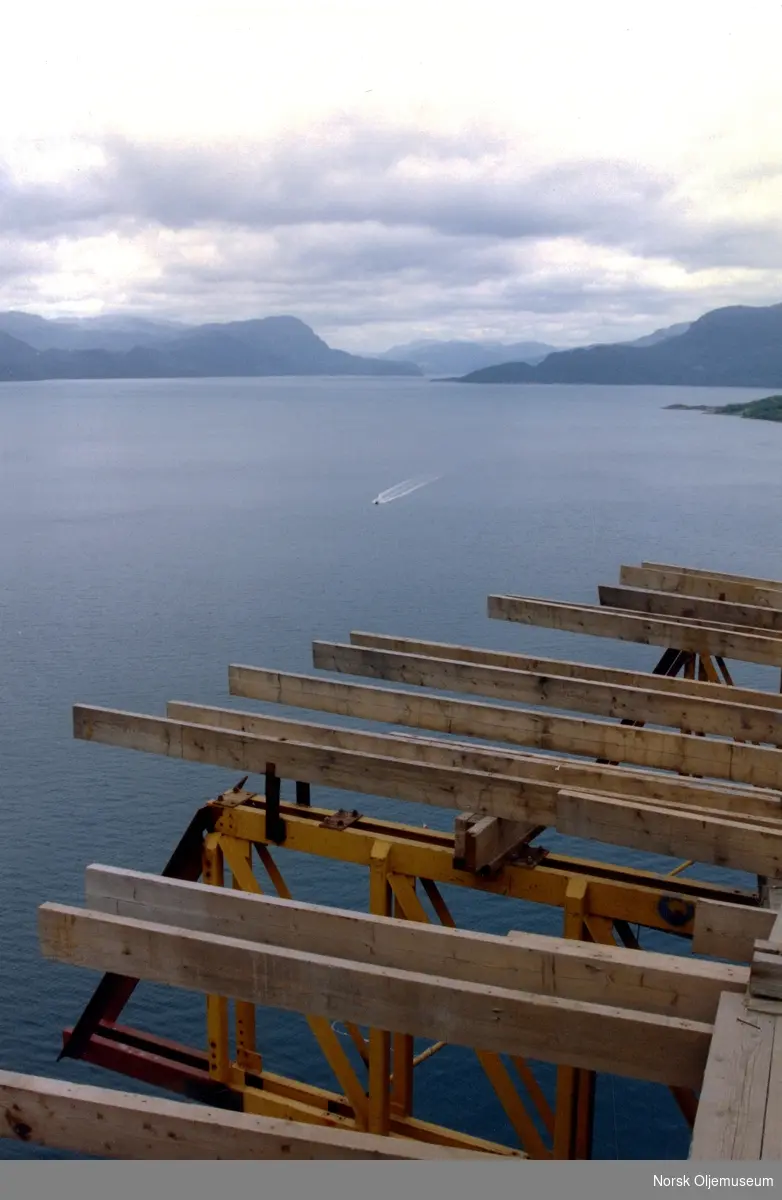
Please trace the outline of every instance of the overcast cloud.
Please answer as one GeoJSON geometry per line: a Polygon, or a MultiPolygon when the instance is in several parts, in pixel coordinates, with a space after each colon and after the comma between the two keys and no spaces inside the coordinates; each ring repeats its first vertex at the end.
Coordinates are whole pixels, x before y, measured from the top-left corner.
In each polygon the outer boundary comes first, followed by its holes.
{"type": "Polygon", "coordinates": [[[565,345],[608,337],[631,337],[727,303],[782,302],[782,84],[775,83],[782,6],[759,0],[742,23],[698,0],[681,9],[664,3],[641,16],[610,0],[583,11],[553,0],[542,15],[488,3],[439,8],[423,3],[299,3],[181,7],[174,2],[136,10],[130,27],[118,32],[96,6],[77,2],[67,23],[58,10],[34,4],[10,21],[16,35],[0,49],[0,101],[7,117],[0,155],[0,306],[57,315],[122,310],[198,321],[294,312],[334,344],[367,351],[419,336],[537,338],[565,345]]]}

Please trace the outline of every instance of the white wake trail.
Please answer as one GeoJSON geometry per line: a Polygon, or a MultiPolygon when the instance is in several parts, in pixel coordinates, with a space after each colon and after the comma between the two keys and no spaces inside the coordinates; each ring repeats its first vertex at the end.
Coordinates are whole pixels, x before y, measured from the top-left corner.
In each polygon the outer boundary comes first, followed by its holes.
{"type": "Polygon", "coordinates": [[[385,504],[406,496],[421,488],[437,481],[441,476],[427,476],[414,479],[408,479],[382,492],[373,500],[373,504],[385,504]]]}

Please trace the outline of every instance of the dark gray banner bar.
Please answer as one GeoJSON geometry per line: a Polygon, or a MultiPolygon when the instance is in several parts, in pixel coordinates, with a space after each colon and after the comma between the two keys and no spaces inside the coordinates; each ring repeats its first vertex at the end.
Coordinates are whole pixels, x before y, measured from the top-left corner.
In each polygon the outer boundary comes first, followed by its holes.
{"type": "Polygon", "coordinates": [[[492,1200],[564,1200],[655,1200],[659,1197],[725,1197],[750,1194],[778,1196],[782,1177],[782,1163],[753,1163],[613,1162],[415,1163],[282,1163],[278,1161],[200,1163],[6,1161],[0,1165],[0,1200],[138,1200],[142,1196],[157,1200],[224,1200],[228,1196],[258,1200],[368,1200],[473,1200],[490,1196],[492,1200]]]}

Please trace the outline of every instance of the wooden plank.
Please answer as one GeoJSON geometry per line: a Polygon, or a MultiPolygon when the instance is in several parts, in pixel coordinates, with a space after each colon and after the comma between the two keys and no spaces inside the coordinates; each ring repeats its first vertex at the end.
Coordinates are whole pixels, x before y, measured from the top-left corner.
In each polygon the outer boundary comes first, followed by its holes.
{"type": "MultiPolygon", "coordinates": [[[[448,691],[484,695],[495,701],[511,701],[598,715],[618,720],[631,720],[778,746],[782,745],[782,711],[732,703],[729,689],[707,699],[674,697],[645,689],[476,664],[335,643],[315,642],[312,649],[315,668],[448,691]]],[[[253,683],[252,667],[229,667],[229,686],[232,694],[248,696],[253,683]]],[[[254,695],[259,699],[269,699],[273,680],[269,680],[264,695],[254,695]]]]}
{"type": "Polygon", "coordinates": [[[761,1159],[782,1162],[782,1022],[778,1017],[774,1022],[773,1041],[763,1137],[761,1159]]]}
{"type": "Polygon", "coordinates": [[[14,1138],[22,1142],[94,1157],[135,1160],[286,1160],[404,1159],[409,1160],[490,1157],[398,1138],[390,1139],[353,1131],[265,1117],[39,1077],[0,1071],[0,1137],[14,1138]]]}
{"type": "Polygon", "coordinates": [[[733,573],[718,572],[708,569],[695,568],[684,566],[643,561],[641,565],[645,568],[658,570],[675,571],[688,576],[699,578],[706,578],[751,585],[761,588],[775,590],[782,590],[782,581],[778,580],[733,573]]]}
{"type": "Polygon", "coordinates": [[[747,1011],[742,996],[726,993],[720,1001],[694,1127],[690,1153],[690,1160],[709,1161],[736,1160],[746,1162],[759,1161],[761,1153],[775,1019],[765,1014],[747,1011]]]}
{"type": "Polygon", "coordinates": [[[601,585],[598,589],[600,604],[622,610],[683,619],[690,619],[736,626],[746,626],[754,630],[763,630],[767,636],[782,634],[782,610],[665,592],[620,586],[601,585]]]}
{"type": "MultiPolygon", "coordinates": [[[[280,776],[348,791],[500,817],[546,827],[556,824],[558,808],[557,784],[472,771],[460,771],[417,762],[247,734],[225,729],[78,705],[74,709],[74,733],[77,738],[261,775],[272,762],[280,776]]],[[[778,847],[782,834],[769,827],[719,820],[719,865],[760,874],[776,874],[779,861],[778,847]]],[[[707,856],[688,855],[698,861],[707,862],[715,839],[708,831],[713,818],[692,821],[688,811],[671,806],[656,811],[653,821],[660,822],[663,811],[671,839],[679,833],[707,856]]],[[[651,846],[645,828],[627,823],[625,845],[649,851],[651,846]]],[[[588,809],[593,802],[604,812],[606,800],[581,791],[575,804],[588,809]]]]}
{"type": "Polygon", "coordinates": [[[620,569],[620,583],[626,586],[675,593],[679,595],[726,601],[768,608],[782,608],[782,584],[777,590],[758,586],[753,583],[726,579],[709,575],[690,574],[674,568],[649,568],[623,565],[620,569]]]}
{"type": "Polygon", "coordinates": [[[370,964],[567,999],[614,1006],[712,1023],[722,990],[745,991],[749,974],[748,969],[645,951],[641,961],[636,951],[622,947],[597,945],[527,932],[506,937],[369,914],[212,887],[93,864],[85,873],[85,898],[89,909],[114,916],[236,938],[370,964]]]}
{"type": "MultiPolygon", "coordinates": [[[[571,787],[725,811],[739,818],[777,821],[782,814],[782,798],[777,791],[739,786],[723,780],[713,784],[664,774],[657,771],[618,767],[514,749],[508,745],[492,746],[390,732],[383,734],[287,720],[270,716],[173,701],[167,705],[167,717],[195,724],[239,730],[254,734],[400,758],[443,766],[545,781],[571,787]]],[[[258,699],[282,696],[286,705],[326,711],[413,726],[437,724],[445,731],[459,724],[452,707],[461,702],[315,678],[313,688],[308,677],[258,671],[245,686],[258,699]]],[[[535,739],[536,723],[529,724],[529,740],[550,752],[550,743],[543,730],[535,739]]],[[[478,717],[483,718],[485,705],[479,705],[478,717]]],[[[255,668],[243,668],[243,672],[255,672],[255,668]]],[[[523,734],[516,728],[512,736],[523,734]]]]}
{"type": "MultiPolygon", "coordinates": [[[[434,696],[251,668],[233,668],[231,675],[232,694],[252,692],[254,699],[273,699],[281,703],[391,723],[411,725],[437,731],[623,763],[675,771],[775,790],[782,786],[782,753],[778,747],[739,745],[726,740],[707,740],[692,734],[619,725],[609,721],[540,712],[536,710],[434,696]]],[[[379,652],[337,647],[318,661],[358,668],[360,664],[341,652],[374,655],[379,652]]],[[[366,661],[366,673],[381,672],[384,666],[366,661]]],[[[386,668],[396,678],[393,665],[386,668]]],[[[397,670],[404,675],[404,663],[397,670]]]]}
{"type": "Polygon", "coordinates": [[[357,631],[350,634],[350,643],[354,645],[459,661],[568,678],[573,678],[663,693],[671,696],[713,699],[762,708],[782,709],[782,693],[731,686],[729,694],[722,683],[627,670],[511,652],[357,631]]]}
{"type": "Polygon", "coordinates": [[[772,830],[767,826],[737,825],[729,820],[709,814],[649,805],[640,806],[618,797],[598,797],[591,793],[562,790],[557,799],[556,829],[561,833],[614,845],[638,844],[639,835],[649,852],[725,866],[758,874],[773,873],[756,865],[765,859],[777,871],[777,863],[782,862],[782,830],[772,830]],[[584,805],[583,798],[589,795],[589,805],[584,805]]]}
{"type": "Polygon", "coordinates": [[[599,606],[572,604],[529,597],[496,595],[488,598],[488,617],[529,625],[674,649],[773,666],[782,666],[782,639],[710,625],[700,625],[693,621],[648,616],[603,608],[599,606]]]}
{"type": "Polygon", "coordinates": [[[469,1047],[578,1066],[685,1087],[699,1087],[713,1027],[708,1024],[432,976],[122,918],[47,903],[39,909],[39,934],[43,956],[65,963],[281,1009],[336,1019],[469,1047]]]}
{"type": "Polygon", "coordinates": [[[465,822],[464,831],[455,834],[454,860],[460,862],[466,870],[476,872],[501,865],[504,859],[521,845],[538,827],[511,822],[506,819],[488,816],[480,817],[469,813],[466,817],[458,817],[455,823],[465,822]]]}
{"type": "Polygon", "coordinates": [[[745,963],[751,963],[756,940],[768,938],[776,915],[765,908],[733,904],[705,899],[698,899],[696,903],[692,947],[693,953],[745,963]]]}

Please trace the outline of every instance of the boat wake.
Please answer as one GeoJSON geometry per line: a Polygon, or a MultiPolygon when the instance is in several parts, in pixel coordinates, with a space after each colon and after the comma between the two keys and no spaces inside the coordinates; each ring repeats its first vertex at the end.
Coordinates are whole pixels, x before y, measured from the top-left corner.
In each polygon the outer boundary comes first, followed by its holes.
{"type": "Polygon", "coordinates": [[[376,505],[389,503],[402,498],[438,480],[441,476],[427,476],[406,480],[382,492],[371,502],[376,505]]]}

